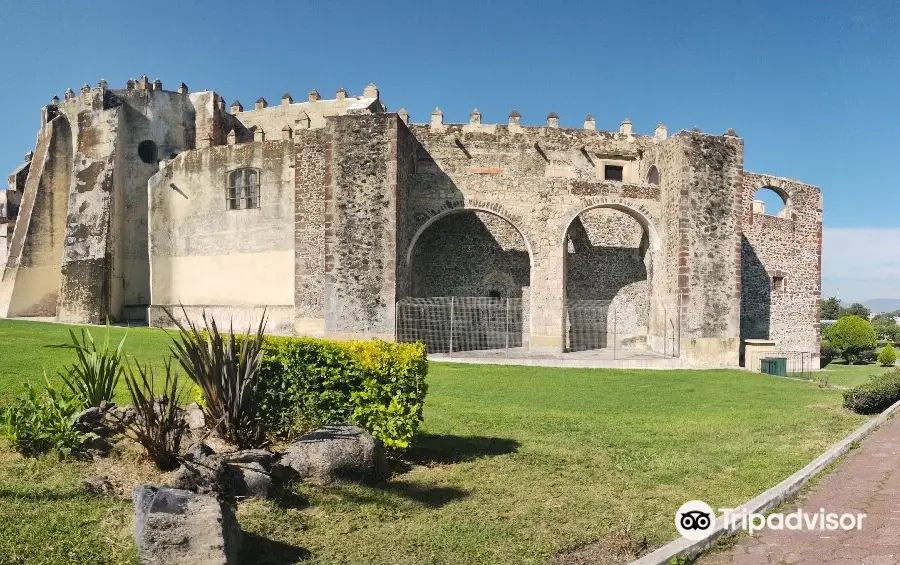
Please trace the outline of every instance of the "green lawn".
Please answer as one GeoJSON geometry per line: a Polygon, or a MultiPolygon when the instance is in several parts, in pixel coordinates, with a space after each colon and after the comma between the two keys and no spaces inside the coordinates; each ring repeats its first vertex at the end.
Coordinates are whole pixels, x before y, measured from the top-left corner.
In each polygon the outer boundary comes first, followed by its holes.
{"type": "MultiPolygon", "coordinates": [[[[22,391],[22,382],[43,383],[44,373],[54,382],[58,382],[57,371],[75,360],[75,353],[63,346],[71,344],[70,329],[74,329],[80,338],[80,327],[61,324],[0,319],[0,403],[5,403],[22,391]]],[[[135,358],[142,363],[151,362],[159,365],[168,354],[168,346],[172,340],[162,329],[141,327],[135,328],[111,327],[110,332],[110,341],[114,347],[122,338],[126,338],[125,354],[129,357],[135,358]]],[[[105,327],[88,327],[96,342],[103,341],[108,333],[105,327]]],[[[128,398],[124,382],[119,382],[117,400],[124,401],[128,398]]]]}
{"type": "Polygon", "coordinates": [[[872,376],[879,375],[890,369],[875,363],[864,365],[848,365],[841,360],[832,362],[822,369],[827,372],[828,384],[839,385],[849,387],[853,387],[869,380],[872,376]]]}
{"type": "MultiPolygon", "coordinates": [[[[671,515],[686,499],[703,499],[715,508],[745,501],[796,471],[865,420],[841,408],[841,393],[803,382],[738,371],[629,371],[431,364],[423,434],[391,480],[380,488],[352,487],[324,490],[301,486],[286,500],[241,503],[237,515],[248,536],[244,562],[253,563],[376,564],[389,563],[545,563],[559,550],[602,539],[630,524],[634,537],[647,537],[652,548],[676,537],[671,515]]],[[[93,471],[88,464],[25,461],[0,446],[0,525],[0,563],[115,563],[132,561],[130,499],[107,499],[89,496],[79,487],[79,476],[93,471]]],[[[0,321],[0,399],[17,391],[21,379],[40,379],[42,365],[52,371],[69,351],[45,346],[66,342],[64,326],[0,321]]],[[[129,332],[128,352],[139,357],[161,359],[169,339],[159,330],[139,329],[129,332]]]]}

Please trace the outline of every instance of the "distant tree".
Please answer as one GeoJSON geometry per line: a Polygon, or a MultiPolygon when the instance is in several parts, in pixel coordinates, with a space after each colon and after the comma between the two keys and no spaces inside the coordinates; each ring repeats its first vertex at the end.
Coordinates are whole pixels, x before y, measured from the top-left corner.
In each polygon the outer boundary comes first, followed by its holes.
{"type": "Polygon", "coordinates": [[[877,315],[872,320],[872,324],[878,338],[890,341],[895,342],[900,334],[900,328],[892,316],[884,315],[877,315]]]}
{"type": "Polygon", "coordinates": [[[820,301],[820,320],[836,320],[840,318],[842,309],[840,302],[836,297],[831,297],[820,301]]]}
{"type": "Polygon", "coordinates": [[[870,314],[870,310],[862,304],[857,302],[852,304],[847,308],[842,311],[842,316],[858,316],[863,318],[868,319],[870,314]]]}
{"type": "Polygon", "coordinates": [[[874,349],[877,345],[877,339],[874,328],[868,320],[855,315],[841,317],[828,331],[828,339],[835,348],[840,351],[848,363],[856,363],[859,359],[860,353],[867,350],[874,349]]]}
{"type": "Polygon", "coordinates": [[[891,343],[888,343],[880,352],[877,359],[880,364],[885,367],[893,366],[897,359],[897,354],[893,347],[891,343]]]}

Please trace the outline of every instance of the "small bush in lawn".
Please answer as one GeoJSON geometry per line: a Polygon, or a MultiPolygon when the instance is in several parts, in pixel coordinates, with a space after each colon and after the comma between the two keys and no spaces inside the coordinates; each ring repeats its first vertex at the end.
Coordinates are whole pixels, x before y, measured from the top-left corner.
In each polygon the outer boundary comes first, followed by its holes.
{"type": "Polygon", "coordinates": [[[3,413],[4,435],[14,449],[25,456],[33,457],[52,451],[61,459],[83,454],[86,442],[95,436],[90,433],[78,432],[73,426],[75,418],[82,409],[82,398],[54,389],[47,381],[45,390],[41,393],[29,383],[25,383],[26,392],[7,406],[3,413]]]}
{"type": "Polygon", "coordinates": [[[897,354],[892,344],[888,343],[880,352],[878,355],[878,361],[881,365],[886,367],[893,366],[897,360],[897,354]]]}
{"type": "Polygon", "coordinates": [[[871,380],[851,389],[844,391],[844,407],[861,414],[875,414],[881,412],[889,407],[900,399],[900,369],[896,369],[877,376],[873,376],[871,380]]]}
{"type": "Polygon", "coordinates": [[[427,362],[424,345],[366,341],[344,342],[311,338],[265,337],[259,389],[255,400],[260,420],[264,422],[269,433],[281,439],[290,439],[321,425],[351,421],[364,428],[388,448],[407,449],[421,421],[426,389],[427,362]]]}
{"type": "Polygon", "coordinates": [[[875,348],[871,348],[859,352],[856,357],[856,363],[861,364],[870,364],[875,362],[877,358],[877,351],[875,348]]]}
{"type": "Polygon", "coordinates": [[[172,370],[171,361],[167,359],[165,366],[165,380],[163,384],[161,396],[155,396],[155,376],[151,366],[143,367],[138,364],[135,372],[129,365],[125,380],[136,415],[135,419],[126,425],[135,440],[143,446],[148,455],[161,470],[171,470],[178,466],[177,459],[185,426],[180,407],[183,399],[177,372],[172,370]]]}
{"type": "Polygon", "coordinates": [[[253,400],[257,387],[259,371],[263,356],[262,347],[266,317],[264,312],[255,336],[248,334],[239,340],[231,327],[227,334],[222,334],[213,318],[202,315],[203,325],[202,329],[192,321],[182,306],[182,312],[186,321],[182,323],[168,309],[164,311],[181,332],[177,338],[173,337],[172,352],[190,379],[200,387],[205,402],[202,407],[207,424],[223,438],[242,447],[257,445],[264,439],[264,429],[254,414],[253,400]]]}
{"type": "Polygon", "coordinates": [[[69,330],[72,343],[66,347],[76,350],[77,362],[66,370],[59,372],[59,376],[73,394],[82,399],[84,407],[99,407],[103,401],[111,401],[120,377],[124,371],[122,351],[125,339],[121,340],[115,350],[110,350],[109,333],[109,326],[107,326],[107,333],[105,341],[99,349],[89,329],[82,328],[80,340],[72,329],[69,330]]]}

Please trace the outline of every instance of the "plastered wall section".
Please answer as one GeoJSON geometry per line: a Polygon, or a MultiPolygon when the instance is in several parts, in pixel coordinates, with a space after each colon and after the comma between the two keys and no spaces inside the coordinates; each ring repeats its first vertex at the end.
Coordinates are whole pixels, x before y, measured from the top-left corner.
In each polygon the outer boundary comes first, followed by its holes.
{"type": "Polygon", "coordinates": [[[103,92],[97,91],[91,96],[83,96],[64,107],[64,114],[72,126],[74,155],[71,183],[68,189],[68,205],[61,273],[61,285],[56,316],[60,321],[82,323],[104,323],[108,316],[118,320],[122,311],[110,308],[110,275],[112,251],[116,234],[110,230],[114,212],[116,151],[122,107],[105,108],[103,92]]]}
{"type": "Polygon", "coordinates": [[[216,316],[218,324],[227,324],[230,318],[239,328],[255,323],[265,307],[268,311],[268,332],[292,334],[294,313],[294,147],[292,142],[268,141],[215,147],[186,152],[171,160],[149,182],[150,221],[151,323],[166,326],[169,320],[162,308],[174,310],[182,303],[191,315],[204,310],[216,316]],[[226,210],[227,175],[230,171],[244,167],[257,168],[261,174],[259,209],[226,210]]]}
{"type": "Polygon", "coordinates": [[[15,229],[10,244],[8,260],[0,281],[0,317],[35,316],[55,316],[59,296],[61,264],[65,239],[68,193],[72,168],[72,132],[64,116],[57,116],[43,126],[39,132],[31,167],[26,183],[15,229]]]}
{"type": "Polygon", "coordinates": [[[743,177],[742,306],[741,334],[744,339],[753,338],[772,339],[780,351],[795,351],[807,354],[813,365],[818,369],[820,333],[819,320],[819,302],[821,294],[822,196],[819,188],[788,179],[746,172],[743,177]],[[785,212],[779,217],[753,213],[752,202],[758,190],[763,187],[770,187],[786,199],[785,212]],[[775,289],[772,281],[775,276],[782,278],[782,288],[775,289]]]}

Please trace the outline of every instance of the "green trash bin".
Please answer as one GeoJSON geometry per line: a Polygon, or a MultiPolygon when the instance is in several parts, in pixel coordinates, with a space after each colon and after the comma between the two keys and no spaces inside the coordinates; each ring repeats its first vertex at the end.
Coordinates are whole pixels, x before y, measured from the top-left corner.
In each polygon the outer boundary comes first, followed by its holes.
{"type": "Polygon", "coordinates": [[[760,371],[767,374],[785,377],[787,376],[787,359],[779,357],[769,357],[761,359],[760,371]]]}

